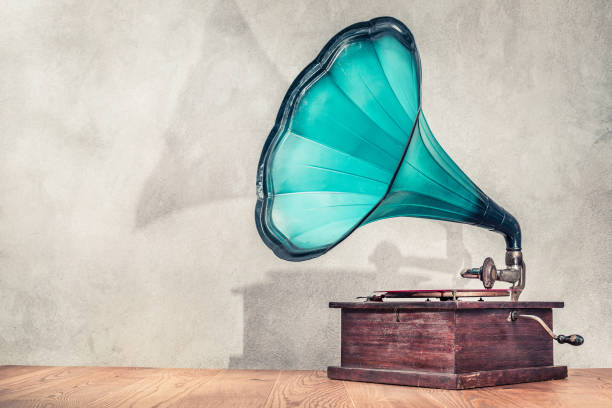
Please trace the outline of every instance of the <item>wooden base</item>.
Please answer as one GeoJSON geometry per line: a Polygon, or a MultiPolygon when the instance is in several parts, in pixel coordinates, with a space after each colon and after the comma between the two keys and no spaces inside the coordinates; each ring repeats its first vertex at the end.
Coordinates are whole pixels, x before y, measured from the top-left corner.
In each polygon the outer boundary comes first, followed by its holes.
{"type": "Polygon", "coordinates": [[[332,379],[400,385],[459,390],[464,389],[520,383],[561,379],[567,378],[567,366],[552,366],[499,370],[481,371],[461,374],[418,371],[356,368],[330,366],[327,370],[328,378],[332,379]]]}
{"type": "Polygon", "coordinates": [[[538,316],[552,328],[552,308],[564,307],[562,302],[520,302],[436,301],[432,302],[358,302],[330,303],[330,307],[342,309],[341,328],[341,367],[328,367],[328,377],[334,379],[450,389],[462,389],[567,378],[567,367],[553,365],[553,340],[536,321],[524,319],[509,321],[508,316],[511,311],[538,316]]]}

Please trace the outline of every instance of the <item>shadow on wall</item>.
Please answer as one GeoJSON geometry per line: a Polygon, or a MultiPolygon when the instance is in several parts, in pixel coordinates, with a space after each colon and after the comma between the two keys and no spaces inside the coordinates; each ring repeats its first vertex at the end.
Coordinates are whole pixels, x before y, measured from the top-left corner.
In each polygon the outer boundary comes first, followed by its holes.
{"type": "MultiPolygon", "coordinates": [[[[469,282],[465,279],[460,278],[458,271],[462,266],[472,266],[472,259],[470,254],[466,249],[463,238],[463,225],[449,222],[443,222],[442,224],[446,232],[446,256],[443,258],[433,258],[414,256],[403,256],[398,247],[388,242],[384,241],[380,243],[369,257],[369,261],[374,265],[379,274],[392,275],[399,274],[401,267],[408,267],[441,273],[455,273],[452,287],[457,288],[466,286],[469,282]]],[[[408,286],[406,281],[401,287],[408,289],[414,289],[415,287],[408,286]]]]}
{"type": "Polygon", "coordinates": [[[193,67],[178,96],[169,126],[164,135],[166,143],[156,167],[146,181],[138,201],[134,228],[140,229],[172,213],[212,201],[245,196],[246,192],[254,191],[256,166],[259,150],[272,126],[276,110],[275,105],[279,104],[288,85],[276,66],[265,53],[240,9],[233,0],[219,0],[212,8],[202,29],[204,41],[198,62],[193,67]],[[254,164],[252,168],[244,165],[244,157],[254,164]]]}
{"type": "Polygon", "coordinates": [[[294,272],[291,267],[281,270],[269,271],[264,282],[232,290],[243,296],[244,320],[243,355],[230,357],[229,368],[266,369],[323,369],[328,365],[339,364],[340,332],[340,315],[338,310],[327,308],[330,301],[351,300],[358,296],[368,295],[382,284],[388,289],[410,289],[422,287],[430,279],[426,274],[403,274],[400,269],[407,266],[422,268],[433,272],[457,274],[461,261],[469,263],[471,259],[463,244],[462,229],[460,225],[447,223],[447,257],[439,259],[403,256],[399,248],[390,242],[384,241],[379,243],[369,258],[375,269],[370,272],[358,272],[351,270],[318,270],[294,272]]]}

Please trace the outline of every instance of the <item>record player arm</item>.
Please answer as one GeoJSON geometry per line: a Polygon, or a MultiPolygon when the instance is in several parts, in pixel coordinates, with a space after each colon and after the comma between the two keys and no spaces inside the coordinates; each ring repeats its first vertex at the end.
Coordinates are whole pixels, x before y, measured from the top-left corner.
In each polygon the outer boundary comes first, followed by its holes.
{"type": "Polygon", "coordinates": [[[526,266],[523,259],[521,250],[507,250],[505,258],[506,268],[497,270],[493,260],[489,257],[484,260],[483,265],[479,268],[473,268],[462,271],[461,276],[466,278],[482,280],[484,288],[491,289],[497,280],[514,284],[511,288],[512,291],[511,300],[516,302],[525,286],[526,274],[526,266]]]}

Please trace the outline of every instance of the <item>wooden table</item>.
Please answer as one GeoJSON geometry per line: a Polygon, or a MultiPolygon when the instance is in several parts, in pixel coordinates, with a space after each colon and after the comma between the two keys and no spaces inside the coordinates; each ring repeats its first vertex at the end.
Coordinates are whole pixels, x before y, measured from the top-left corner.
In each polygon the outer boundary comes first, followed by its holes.
{"type": "Polygon", "coordinates": [[[324,371],[211,370],[199,369],[177,369],[89,367],[0,366],[0,407],[219,407],[463,407],[589,407],[612,407],[612,369],[570,369],[568,379],[460,391],[427,389],[411,387],[329,380],[324,371]]]}

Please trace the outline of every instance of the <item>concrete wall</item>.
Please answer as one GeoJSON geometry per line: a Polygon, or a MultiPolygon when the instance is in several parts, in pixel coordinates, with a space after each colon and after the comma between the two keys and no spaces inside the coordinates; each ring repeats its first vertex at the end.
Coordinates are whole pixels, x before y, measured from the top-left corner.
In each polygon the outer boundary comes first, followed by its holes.
{"type": "Polygon", "coordinates": [[[556,361],[575,367],[612,366],[611,282],[612,174],[612,10],[609,2],[501,2],[315,1],[291,3],[223,0],[150,2],[122,1],[9,2],[0,8],[0,337],[0,364],[78,364],[183,367],[321,368],[339,361],[339,312],[327,308],[328,301],[346,299],[382,288],[478,287],[476,282],[460,282],[456,273],[490,255],[503,264],[504,241],[498,235],[473,227],[414,219],[394,219],[365,226],[324,257],[298,264],[281,261],[261,242],[254,225],[255,179],[259,153],[288,85],[331,36],[350,23],[388,14],[403,20],[415,35],[423,63],[423,107],[439,142],[482,189],[516,216],[523,228],[528,277],[524,300],[564,300],[567,308],[555,312],[556,328],[563,333],[579,332],[587,338],[584,347],[556,346],[556,361]]]}

